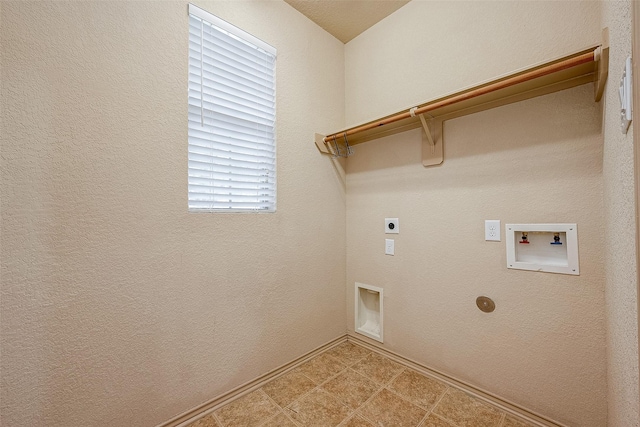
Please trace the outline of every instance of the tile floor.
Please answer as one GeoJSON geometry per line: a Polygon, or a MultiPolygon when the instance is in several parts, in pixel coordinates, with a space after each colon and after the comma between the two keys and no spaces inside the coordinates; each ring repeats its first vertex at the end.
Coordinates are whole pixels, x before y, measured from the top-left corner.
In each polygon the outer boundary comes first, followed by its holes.
{"type": "Polygon", "coordinates": [[[261,388],[220,408],[211,414],[189,425],[189,427],[293,427],[298,426],[385,427],[531,427],[532,425],[440,381],[423,375],[405,366],[350,342],[345,342],[332,348],[268,383],[261,388]]]}

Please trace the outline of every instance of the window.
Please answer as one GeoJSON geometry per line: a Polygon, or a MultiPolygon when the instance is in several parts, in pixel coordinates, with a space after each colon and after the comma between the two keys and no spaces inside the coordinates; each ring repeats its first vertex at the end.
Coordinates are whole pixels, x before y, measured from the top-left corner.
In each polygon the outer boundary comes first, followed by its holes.
{"type": "Polygon", "coordinates": [[[276,212],[275,121],[275,66],[276,50],[253,36],[193,5],[189,5],[189,72],[188,95],[188,203],[189,211],[206,212],[276,212]]]}

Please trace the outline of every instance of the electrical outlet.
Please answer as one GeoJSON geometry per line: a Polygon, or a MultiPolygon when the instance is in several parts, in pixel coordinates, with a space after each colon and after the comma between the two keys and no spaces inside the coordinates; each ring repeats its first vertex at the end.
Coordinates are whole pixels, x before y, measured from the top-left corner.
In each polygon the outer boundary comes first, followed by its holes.
{"type": "Polygon", "coordinates": [[[385,233],[388,234],[399,234],[399,219],[397,218],[385,218],[385,233]]]}
{"type": "Polygon", "coordinates": [[[485,220],[485,241],[501,241],[500,232],[500,220],[485,220]]]}

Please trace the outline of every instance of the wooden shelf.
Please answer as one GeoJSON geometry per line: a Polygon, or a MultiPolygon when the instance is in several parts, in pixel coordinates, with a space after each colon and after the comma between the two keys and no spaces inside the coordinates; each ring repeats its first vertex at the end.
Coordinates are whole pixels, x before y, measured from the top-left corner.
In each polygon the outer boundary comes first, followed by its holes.
{"type": "Polygon", "coordinates": [[[593,82],[595,87],[594,98],[596,102],[601,99],[608,72],[609,47],[608,42],[608,28],[603,29],[603,43],[565,56],[530,67],[413,107],[377,120],[327,135],[316,134],[315,143],[321,153],[338,157],[347,157],[350,153],[349,147],[365,142],[413,129],[424,127],[423,138],[423,166],[432,166],[441,164],[443,160],[442,121],[454,118],[593,82]]]}

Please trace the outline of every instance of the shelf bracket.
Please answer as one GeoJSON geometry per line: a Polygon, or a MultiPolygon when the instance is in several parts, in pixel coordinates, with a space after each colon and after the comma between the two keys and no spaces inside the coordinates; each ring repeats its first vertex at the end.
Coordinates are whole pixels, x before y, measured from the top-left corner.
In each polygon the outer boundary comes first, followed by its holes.
{"type": "Polygon", "coordinates": [[[433,118],[427,121],[420,113],[420,118],[424,128],[424,131],[422,139],[422,163],[424,167],[435,166],[439,165],[443,163],[443,118],[433,118]]]}
{"type": "Polygon", "coordinates": [[[417,107],[413,107],[409,111],[411,117],[419,117],[423,130],[424,130],[422,148],[422,162],[424,167],[438,165],[443,162],[443,153],[442,124],[442,120],[437,120],[430,116],[428,121],[424,116],[424,113],[420,114],[415,113],[417,107]],[[440,133],[436,133],[437,129],[440,133]]]}
{"type": "Polygon", "coordinates": [[[424,114],[419,114],[418,117],[419,117],[427,139],[431,147],[432,152],[436,151],[435,150],[435,144],[436,146],[433,136],[433,134],[429,125],[424,117],[424,114]]]}
{"type": "Polygon", "coordinates": [[[319,151],[323,154],[331,155],[333,154],[324,140],[325,136],[317,133],[315,135],[315,143],[319,151]]]}
{"type": "Polygon", "coordinates": [[[596,49],[595,53],[596,57],[596,69],[595,71],[596,75],[594,88],[595,88],[594,98],[596,102],[600,101],[604,92],[605,83],[607,81],[609,65],[609,30],[606,26],[602,31],[602,45],[596,49]]]}
{"type": "Polygon", "coordinates": [[[319,151],[323,154],[330,155],[335,158],[346,158],[353,154],[354,150],[349,143],[345,132],[343,137],[339,139],[334,136],[334,137],[327,141],[327,136],[316,133],[315,136],[315,143],[319,151]]]}

